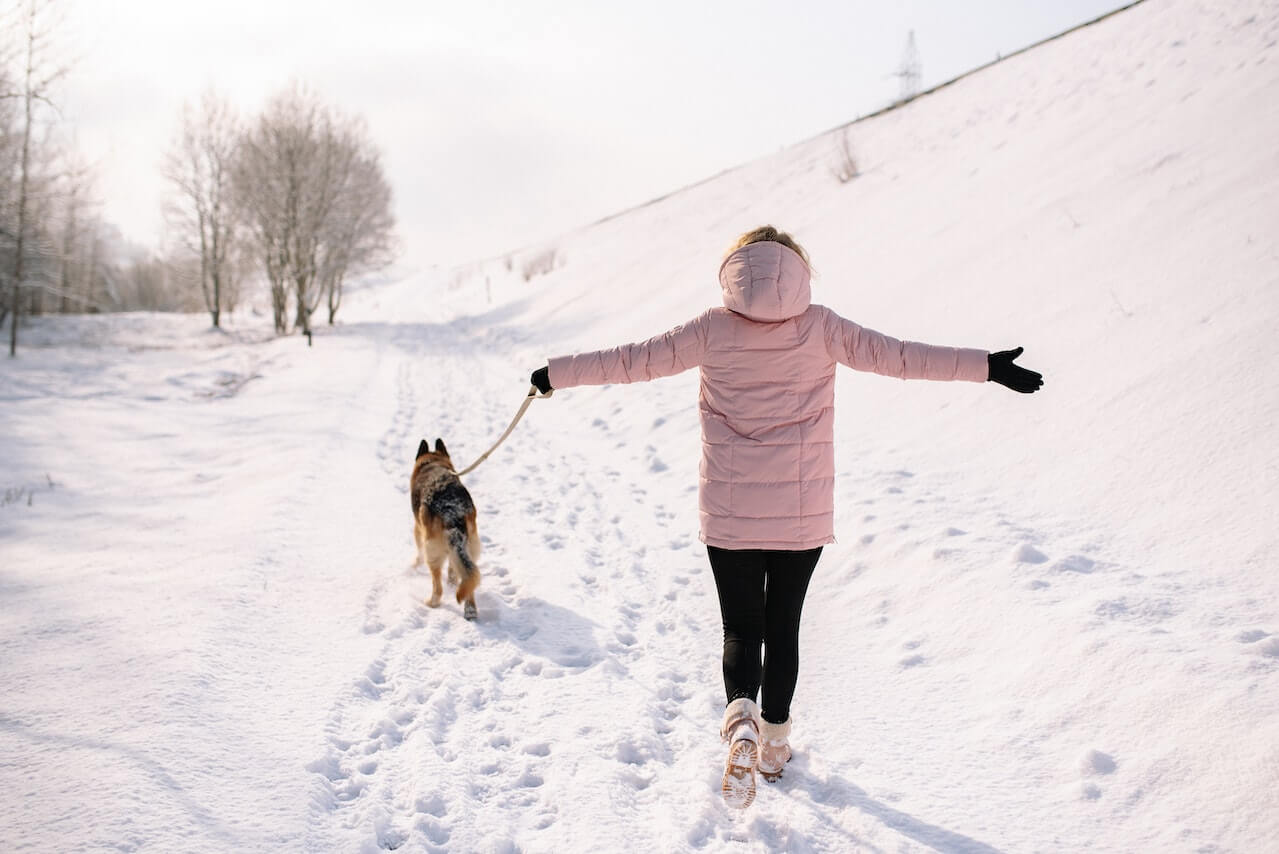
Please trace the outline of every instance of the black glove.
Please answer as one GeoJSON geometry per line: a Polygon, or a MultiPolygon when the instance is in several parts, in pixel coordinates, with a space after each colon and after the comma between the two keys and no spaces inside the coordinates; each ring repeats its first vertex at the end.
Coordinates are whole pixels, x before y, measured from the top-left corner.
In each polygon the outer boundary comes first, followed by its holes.
{"type": "Polygon", "coordinates": [[[543,395],[550,393],[552,388],[549,378],[549,366],[534,371],[531,376],[531,382],[538,390],[543,395]]]}
{"type": "Polygon", "coordinates": [[[1022,354],[1023,348],[1019,347],[1014,350],[997,352],[988,354],[988,381],[996,382],[1020,393],[1033,393],[1043,385],[1042,375],[1014,364],[1014,360],[1022,354]]]}

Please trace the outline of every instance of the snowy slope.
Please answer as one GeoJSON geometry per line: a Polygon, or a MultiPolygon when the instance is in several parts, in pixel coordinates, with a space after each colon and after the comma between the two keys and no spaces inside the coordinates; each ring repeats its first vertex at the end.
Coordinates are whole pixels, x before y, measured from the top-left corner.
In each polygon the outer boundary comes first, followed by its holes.
{"type": "Polygon", "coordinates": [[[864,176],[844,186],[830,177],[835,136],[822,136],[576,233],[432,279],[417,278],[362,292],[314,345],[270,338],[263,317],[235,317],[231,334],[208,332],[205,319],[150,316],[42,320],[22,357],[0,368],[0,786],[0,850],[325,851],[1273,851],[1279,825],[1279,583],[1276,579],[1279,391],[1279,10],[1271,2],[1148,2],[849,129],[864,176]],[[406,478],[418,439],[441,436],[466,464],[506,427],[534,369],[550,355],[645,338],[714,304],[719,254],[736,233],[768,220],[797,234],[815,258],[815,299],[874,329],[936,343],[1028,350],[1022,362],[1046,374],[1047,388],[1029,399],[990,385],[904,383],[846,372],[839,378],[837,537],[819,566],[806,614],[792,768],[742,816],[718,803],[719,629],[713,584],[696,533],[696,377],[690,373],[643,386],[566,390],[535,404],[510,441],[469,478],[485,547],[479,623],[465,624],[456,604],[424,608],[429,582],[413,565],[406,478]],[[562,266],[526,283],[522,263],[554,247],[562,266]]]}

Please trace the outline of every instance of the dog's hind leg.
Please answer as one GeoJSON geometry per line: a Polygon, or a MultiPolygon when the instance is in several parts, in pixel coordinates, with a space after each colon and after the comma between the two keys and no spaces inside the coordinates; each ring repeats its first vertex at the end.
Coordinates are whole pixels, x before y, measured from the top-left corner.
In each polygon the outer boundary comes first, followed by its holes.
{"type": "Polygon", "coordinates": [[[479,583],[479,573],[477,572],[464,579],[458,589],[457,594],[458,601],[463,605],[463,615],[466,620],[473,621],[477,618],[478,614],[474,596],[474,592],[479,583]]]}
{"type": "Polygon", "coordinates": [[[438,607],[441,602],[443,590],[441,580],[441,575],[444,563],[448,556],[449,548],[446,542],[432,538],[427,538],[425,542],[425,560],[430,571],[432,579],[432,594],[427,603],[430,608],[438,607]]]}
{"type": "Polygon", "coordinates": [[[425,545],[424,534],[419,525],[415,521],[413,533],[415,544],[415,552],[412,566],[416,567],[424,565],[425,561],[425,545]]]}
{"type": "Polygon", "coordinates": [[[478,617],[474,594],[480,582],[480,573],[476,565],[480,552],[480,541],[472,518],[462,528],[454,527],[447,532],[453,552],[450,562],[451,567],[456,567],[461,578],[456,593],[457,601],[463,605],[463,612],[465,619],[473,621],[478,617]]]}

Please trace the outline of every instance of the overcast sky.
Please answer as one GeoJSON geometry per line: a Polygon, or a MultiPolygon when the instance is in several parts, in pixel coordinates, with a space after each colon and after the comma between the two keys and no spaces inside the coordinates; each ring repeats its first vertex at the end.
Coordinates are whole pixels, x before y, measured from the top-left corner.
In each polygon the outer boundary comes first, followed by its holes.
{"type": "Polygon", "coordinates": [[[1125,0],[930,0],[767,3],[750,0],[651,0],[615,4],[606,0],[531,0],[504,3],[479,0],[347,0],[223,0],[200,4],[178,0],[77,0],[71,4],[62,39],[76,61],[59,94],[62,116],[97,172],[104,215],[134,241],[155,246],[163,233],[161,156],[176,130],[181,105],[211,86],[249,114],[295,78],[306,83],[335,108],[364,117],[386,160],[407,265],[458,264],[543,240],[849,121],[893,99],[908,32],[913,29],[926,87],[1120,6],[1125,0]]]}

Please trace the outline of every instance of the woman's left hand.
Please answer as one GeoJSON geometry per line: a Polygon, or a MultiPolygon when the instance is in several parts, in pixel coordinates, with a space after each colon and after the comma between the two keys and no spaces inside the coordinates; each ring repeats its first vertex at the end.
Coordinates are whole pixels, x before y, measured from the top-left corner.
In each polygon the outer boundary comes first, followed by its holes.
{"type": "Polygon", "coordinates": [[[1043,386],[1042,375],[1014,364],[1014,360],[1023,353],[1023,348],[1019,347],[1014,350],[997,352],[988,354],[988,381],[993,381],[1020,393],[1033,393],[1043,386]]]}

